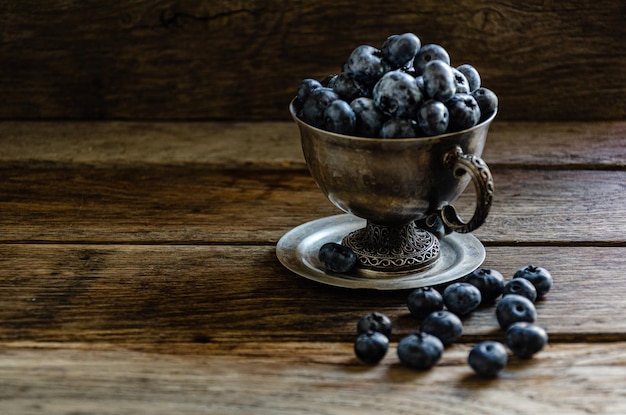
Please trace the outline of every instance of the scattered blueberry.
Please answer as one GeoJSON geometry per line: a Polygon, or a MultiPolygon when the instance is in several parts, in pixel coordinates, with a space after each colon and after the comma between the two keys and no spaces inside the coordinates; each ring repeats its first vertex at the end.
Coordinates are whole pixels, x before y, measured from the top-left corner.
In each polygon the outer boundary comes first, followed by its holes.
{"type": "Polygon", "coordinates": [[[347,71],[348,71],[354,74],[355,78],[366,85],[372,85],[378,81],[384,74],[390,70],[389,66],[382,57],[382,52],[374,47],[367,45],[361,45],[354,49],[347,61],[347,71]]]}
{"type": "Polygon", "coordinates": [[[504,283],[504,277],[500,272],[494,269],[484,268],[479,268],[466,276],[465,281],[477,287],[481,293],[482,304],[491,304],[503,293],[504,283]]]}
{"type": "Polygon", "coordinates": [[[354,344],[354,351],[357,357],[362,361],[369,364],[377,364],[386,354],[389,347],[389,338],[380,332],[372,331],[368,331],[358,335],[354,344]]]}
{"type": "Polygon", "coordinates": [[[453,70],[448,64],[440,60],[434,60],[425,65],[423,72],[424,89],[428,97],[432,98],[445,103],[456,93],[456,82],[453,70]]]}
{"type": "Polygon", "coordinates": [[[397,354],[401,362],[405,365],[412,368],[424,370],[432,367],[441,359],[444,350],[444,346],[440,339],[433,335],[421,332],[406,336],[400,340],[397,346],[397,354]]]}
{"type": "Polygon", "coordinates": [[[461,336],[463,329],[463,324],[459,317],[455,314],[446,310],[441,310],[439,311],[435,311],[428,315],[422,322],[421,327],[421,331],[438,337],[445,346],[450,345],[461,336]]]}
{"type": "Polygon", "coordinates": [[[384,123],[386,122],[387,118],[375,105],[372,98],[364,97],[359,97],[352,101],[350,104],[356,116],[356,130],[355,134],[358,136],[365,137],[376,138],[380,136],[380,132],[384,123]]]}
{"type": "Polygon", "coordinates": [[[409,295],[407,299],[407,305],[409,310],[412,315],[420,319],[425,317],[435,311],[443,310],[444,304],[442,295],[435,289],[431,287],[420,287],[413,290],[409,295]]]}
{"type": "Polygon", "coordinates": [[[391,117],[406,118],[415,118],[420,104],[423,98],[421,91],[413,77],[399,70],[395,70],[386,73],[375,85],[373,89],[373,97],[375,104],[382,112],[391,117]]]}
{"type": "Polygon", "coordinates": [[[498,98],[494,92],[486,88],[480,87],[472,92],[471,94],[476,101],[480,109],[481,116],[480,121],[483,121],[490,117],[498,108],[498,98]]]}
{"type": "Polygon", "coordinates": [[[537,293],[536,289],[532,283],[528,280],[524,278],[512,278],[504,287],[503,292],[503,296],[514,294],[520,295],[527,298],[534,303],[537,298],[537,293]]]}
{"type": "Polygon", "coordinates": [[[460,316],[468,315],[481,304],[482,299],[480,290],[475,286],[466,282],[457,282],[451,284],[444,289],[443,296],[445,306],[452,312],[460,316]]]}
{"type": "Polygon", "coordinates": [[[419,129],[416,121],[408,118],[398,118],[392,117],[385,122],[381,128],[379,136],[382,138],[408,138],[417,137],[419,134],[419,129]]]}
{"type": "Polygon", "coordinates": [[[522,321],[529,322],[535,322],[537,315],[536,309],[533,303],[528,298],[515,294],[510,294],[501,298],[496,307],[496,317],[499,324],[502,329],[506,329],[513,323],[522,321]]]}
{"type": "Polygon", "coordinates": [[[469,64],[463,64],[455,68],[459,71],[465,76],[469,84],[469,88],[470,92],[477,90],[481,85],[481,78],[479,73],[477,69],[473,66],[469,64]]]}
{"type": "Polygon", "coordinates": [[[441,46],[437,44],[428,44],[421,47],[416,56],[414,60],[413,65],[418,76],[422,74],[426,65],[430,62],[436,60],[442,61],[448,65],[450,65],[450,58],[448,52],[441,46]]]}
{"type": "Polygon", "coordinates": [[[362,316],[359,320],[357,324],[357,333],[361,334],[370,331],[380,332],[381,333],[388,337],[391,335],[392,329],[392,322],[389,317],[382,313],[378,312],[371,312],[362,316]]]}
{"type": "Polygon", "coordinates": [[[421,45],[420,39],[414,33],[406,33],[399,35],[393,35],[388,37],[381,48],[382,55],[384,59],[391,64],[391,67],[395,69],[408,66],[412,66],[412,62],[420,49],[421,45]]]}
{"type": "Polygon", "coordinates": [[[481,118],[481,113],[480,108],[475,98],[469,94],[455,94],[446,102],[449,112],[449,125],[452,131],[457,131],[470,128],[477,124],[481,118]]]}
{"type": "Polygon", "coordinates": [[[486,377],[493,377],[499,374],[504,368],[508,361],[508,355],[506,349],[502,343],[495,341],[484,341],[474,346],[471,350],[468,357],[468,364],[478,375],[486,377]]]}
{"type": "Polygon", "coordinates": [[[310,91],[303,104],[302,113],[302,119],[307,123],[318,128],[324,128],[325,120],[324,112],[331,103],[340,98],[332,89],[325,87],[321,87],[310,91]]]}
{"type": "Polygon", "coordinates": [[[445,133],[448,128],[449,118],[449,112],[446,106],[442,102],[431,99],[424,103],[419,109],[417,118],[420,129],[427,135],[437,135],[445,133]]]}
{"type": "Polygon", "coordinates": [[[514,278],[526,278],[536,287],[538,299],[544,297],[550,290],[553,284],[553,279],[550,272],[544,268],[532,265],[528,265],[515,272],[514,278]]]}
{"type": "Polygon", "coordinates": [[[339,99],[332,102],[331,104],[327,106],[324,112],[324,126],[325,130],[339,134],[352,135],[355,133],[356,127],[356,116],[349,104],[345,101],[339,99]]]}
{"type": "Polygon", "coordinates": [[[548,341],[548,336],[545,330],[541,327],[533,323],[525,322],[519,322],[511,324],[505,333],[505,342],[514,355],[523,359],[528,359],[538,352],[541,351],[548,341]]]}
{"type": "Polygon", "coordinates": [[[354,268],[357,262],[357,258],[353,251],[349,248],[337,243],[329,242],[321,246],[318,255],[319,260],[326,269],[332,272],[343,273],[348,272],[354,268]]]}

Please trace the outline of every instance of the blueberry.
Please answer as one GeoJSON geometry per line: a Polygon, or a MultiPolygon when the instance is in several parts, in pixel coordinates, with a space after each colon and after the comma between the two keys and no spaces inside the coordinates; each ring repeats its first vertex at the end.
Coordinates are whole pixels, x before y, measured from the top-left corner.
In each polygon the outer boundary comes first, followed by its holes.
{"type": "Polygon", "coordinates": [[[431,99],[424,103],[419,109],[417,119],[421,131],[430,136],[442,134],[447,131],[449,120],[449,112],[446,106],[442,102],[431,99]]]}
{"type": "Polygon", "coordinates": [[[297,92],[297,99],[303,104],[311,91],[318,88],[322,87],[321,83],[314,79],[308,78],[305,79],[299,84],[297,92]]]}
{"type": "Polygon", "coordinates": [[[353,251],[349,248],[337,243],[329,242],[321,246],[318,255],[320,262],[328,271],[341,273],[348,272],[354,268],[357,262],[357,258],[353,251]]]}
{"type": "Polygon", "coordinates": [[[475,99],[480,109],[481,114],[480,121],[482,121],[488,118],[497,110],[498,106],[498,98],[494,92],[484,87],[480,87],[472,92],[471,94],[475,99]]]}
{"type": "Polygon", "coordinates": [[[526,278],[536,287],[538,299],[544,297],[550,290],[553,284],[553,279],[550,272],[544,268],[532,265],[528,265],[514,272],[514,278],[526,278]]]}
{"type": "Polygon", "coordinates": [[[421,47],[421,41],[414,33],[405,33],[400,35],[393,35],[388,37],[381,48],[382,55],[384,59],[391,64],[391,67],[395,69],[401,67],[412,66],[412,62],[421,47]]]}
{"type": "Polygon", "coordinates": [[[334,101],[328,106],[326,108],[324,112],[324,128],[328,131],[340,134],[353,135],[356,129],[356,116],[349,104],[345,101],[339,99],[334,101]]]}
{"type": "Polygon", "coordinates": [[[409,295],[407,299],[407,305],[409,310],[412,315],[418,318],[423,318],[435,311],[443,310],[444,304],[442,295],[435,289],[431,287],[420,287],[413,290],[409,295]]]}
{"type": "Polygon", "coordinates": [[[505,342],[514,355],[523,359],[528,359],[538,352],[542,350],[548,341],[548,336],[546,331],[541,327],[533,323],[523,322],[519,322],[511,324],[505,333],[505,342]]]}
{"type": "Polygon", "coordinates": [[[303,103],[302,116],[303,121],[317,128],[324,128],[325,119],[325,115],[324,113],[326,109],[331,103],[340,98],[332,89],[325,87],[320,87],[311,91],[303,103]]]}
{"type": "Polygon", "coordinates": [[[330,88],[332,89],[336,80],[339,75],[337,74],[331,74],[329,75],[321,81],[321,85],[324,87],[330,88]]]}
{"type": "Polygon", "coordinates": [[[442,357],[444,349],[444,345],[436,336],[426,333],[421,332],[406,336],[400,340],[397,346],[397,353],[401,363],[409,367],[423,370],[428,369],[435,365],[442,357]]]}
{"type": "Polygon", "coordinates": [[[415,77],[415,81],[417,85],[422,93],[423,97],[425,94],[425,92],[424,79],[422,75],[415,77]]]}
{"type": "Polygon", "coordinates": [[[406,118],[415,118],[418,109],[423,99],[422,93],[413,77],[399,70],[387,72],[376,84],[373,89],[373,97],[375,104],[382,112],[391,117],[406,118]]]}
{"type": "Polygon", "coordinates": [[[357,324],[357,333],[360,334],[370,331],[380,332],[381,333],[388,337],[391,335],[392,329],[392,322],[389,317],[382,313],[378,312],[371,312],[362,316],[359,320],[357,324]]]}
{"type": "Polygon", "coordinates": [[[504,283],[504,277],[500,272],[494,269],[484,268],[479,268],[466,276],[465,281],[477,287],[481,291],[482,304],[489,304],[494,302],[503,293],[504,283]]]}
{"type": "Polygon", "coordinates": [[[347,72],[343,72],[337,76],[333,83],[333,89],[339,96],[342,99],[349,102],[361,96],[369,96],[371,93],[367,87],[356,79],[352,73],[347,72]]]}
{"type": "Polygon", "coordinates": [[[418,126],[416,121],[412,119],[404,118],[389,118],[383,125],[380,132],[379,137],[382,138],[410,138],[418,136],[418,126]]]}
{"type": "Polygon", "coordinates": [[[501,298],[496,307],[496,317],[499,324],[502,329],[506,329],[513,323],[522,321],[529,322],[535,322],[537,315],[536,309],[533,303],[525,297],[515,294],[510,294],[501,298]]]}
{"type": "Polygon", "coordinates": [[[508,361],[508,355],[506,349],[502,343],[495,341],[484,341],[474,346],[471,350],[468,356],[468,364],[478,375],[486,377],[493,377],[499,374],[504,368],[508,361]]]}
{"type": "Polygon", "coordinates": [[[381,361],[388,351],[389,345],[389,338],[380,332],[370,331],[360,334],[356,339],[354,345],[354,351],[357,357],[362,361],[369,364],[375,364],[381,361]]]}
{"type": "Polygon", "coordinates": [[[436,60],[440,60],[450,66],[450,58],[448,52],[441,46],[437,44],[428,44],[421,47],[416,56],[414,60],[413,65],[418,76],[422,74],[426,65],[430,62],[436,60]]]}
{"type": "Polygon", "coordinates": [[[470,128],[477,124],[481,118],[481,112],[478,103],[472,95],[468,94],[454,94],[446,103],[450,114],[449,129],[451,131],[458,131],[470,128]]]}
{"type": "Polygon", "coordinates": [[[424,89],[428,97],[444,102],[446,102],[453,97],[456,92],[456,82],[453,70],[447,63],[439,60],[433,60],[426,65],[423,72],[424,89]]]}
{"type": "Polygon", "coordinates": [[[451,68],[453,72],[455,81],[456,88],[455,92],[458,93],[464,93],[468,94],[470,93],[470,89],[469,82],[464,74],[457,69],[455,68],[451,68]]]}
{"type": "Polygon", "coordinates": [[[382,126],[388,118],[376,107],[372,98],[364,97],[359,97],[352,101],[350,105],[355,113],[356,117],[356,130],[355,135],[363,137],[371,137],[369,138],[379,137],[382,126]]]}
{"type": "Polygon", "coordinates": [[[384,74],[390,70],[389,66],[382,57],[381,51],[369,45],[361,45],[354,49],[348,59],[346,67],[349,72],[353,73],[356,79],[367,85],[372,85],[378,81],[384,74]]]}
{"type": "Polygon", "coordinates": [[[455,313],[445,310],[431,312],[422,322],[421,327],[421,331],[425,333],[431,334],[439,338],[444,345],[449,345],[459,338],[461,336],[463,329],[463,324],[459,317],[455,313]]]}
{"type": "Polygon", "coordinates": [[[460,316],[467,315],[477,308],[481,303],[482,299],[480,290],[475,286],[466,282],[456,282],[446,287],[443,293],[444,304],[450,311],[460,316]]]}
{"type": "Polygon", "coordinates": [[[536,289],[532,283],[528,280],[524,278],[513,278],[504,286],[503,291],[503,296],[514,294],[520,295],[527,298],[532,302],[535,302],[537,298],[537,293],[536,289]]]}
{"type": "Polygon", "coordinates": [[[481,78],[479,73],[476,68],[469,64],[463,64],[455,68],[459,71],[465,76],[469,84],[469,88],[470,92],[477,90],[481,85],[481,78]]]}

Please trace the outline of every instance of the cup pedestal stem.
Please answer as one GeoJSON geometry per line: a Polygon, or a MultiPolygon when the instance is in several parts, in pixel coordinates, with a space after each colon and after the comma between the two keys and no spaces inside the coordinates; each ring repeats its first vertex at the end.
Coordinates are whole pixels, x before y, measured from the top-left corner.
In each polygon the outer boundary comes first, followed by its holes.
{"type": "Polygon", "coordinates": [[[367,221],[367,226],[353,232],[343,238],[342,244],[352,249],[356,255],[362,268],[380,272],[387,272],[390,276],[402,272],[420,272],[433,266],[440,257],[440,247],[439,240],[431,233],[418,227],[413,221],[405,225],[393,226],[380,225],[367,221]]]}

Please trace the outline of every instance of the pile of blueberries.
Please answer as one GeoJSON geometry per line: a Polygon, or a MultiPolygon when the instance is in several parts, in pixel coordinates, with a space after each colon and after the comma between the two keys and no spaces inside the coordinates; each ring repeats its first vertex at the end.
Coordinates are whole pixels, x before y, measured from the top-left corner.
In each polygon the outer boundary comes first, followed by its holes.
{"type": "MultiPolygon", "coordinates": [[[[429,369],[441,359],[445,347],[451,344],[461,336],[463,329],[462,319],[482,305],[495,305],[495,313],[499,326],[504,332],[504,342],[512,354],[522,359],[529,359],[544,348],[548,340],[547,332],[536,323],[537,315],[535,301],[544,297],[553,286],[553,279],[549,271],[541,267],[529,265],[516,271],[512,279],[506,283],[501,273],[494,269],[480,268],[466,276],[462,281],[452,283],[441,292],[431,287],[424,287],[413,290],[408,297],[407,305],[411,314],[421,320],[420,330],[401,339],[397,346],[398,359],[406,366],[417,369],[429,369]]],[[[387,354],[393,322],[385,315],[378,312],[371,312],[361,317],[357,325],[358,336],[354,344],[355,355],[362,361],[369,364],[376,364],[387,354]]],[[[508,361],[508,350],[501,341],[490,340],[477,343],[468,354],[468,364],[479,376],[494,377],[503,370],[508,361]]]]}
{"type": "Polygon", "coordinates": [[[413,32],[389,36],[380,49],[369,45],[361,45],[354,49],[342,67],[340,73],[330,75],[321,81],[310,78],[304,79],[298,86],[296,98],[301,107],[298,117],[312,126],[339,134],[376,138],[401,138],[431,136],[463,130],[474,126],[492,116],[498,108],[498,98],[494,92],[481,86],[481,78],[477,68],[467,63],[453,68],[448,51],[438,44],[421,45],[421,41],[413,32]]]}

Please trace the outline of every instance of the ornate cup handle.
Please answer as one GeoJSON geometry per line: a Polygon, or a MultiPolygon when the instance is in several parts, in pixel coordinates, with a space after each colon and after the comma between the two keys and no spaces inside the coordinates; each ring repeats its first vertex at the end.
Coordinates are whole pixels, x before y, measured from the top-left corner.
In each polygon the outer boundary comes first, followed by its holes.
{"type": "Polygon", "coordinates": [[[442,208],[440,212],[440,216],[447,231],[455,231],[461,233],[469,233],[481,226],[487,218],[492,203],[494,188],[493,179],[490,171],[487,165],[481,158],[471,154],[464,154],[461,148],[458,146],[444,155],[444,166],[452,171],[455,177],[461,177],[465,172],[469,173],[476,188],[476,207],[472,218],[467,222],[463,222],[452,205],[447,205],[442,208]]]}

